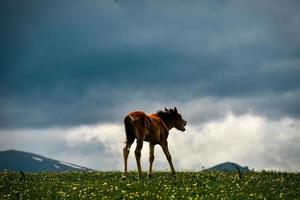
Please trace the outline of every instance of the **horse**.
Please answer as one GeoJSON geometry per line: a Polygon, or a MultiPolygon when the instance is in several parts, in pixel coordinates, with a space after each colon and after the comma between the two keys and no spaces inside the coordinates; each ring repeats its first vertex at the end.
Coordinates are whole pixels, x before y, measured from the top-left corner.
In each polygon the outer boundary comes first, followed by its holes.
{"type": "Polygon", "coordinates": [[[126,138],[125,145],[123,149],[124,169],[122,177],[123,180],[126,180],[128,174],[127,167],[127,162],[130,148],[136,138],[137,143],[135,151],[134,150],[137,165],[138,175],[140,177],[142,176],[142,172],[140,160],[141,156],[141,152],[143,145],[143,141],[149,142],[149,168],[147,173],[148,177],[152,177],[152,165],[154,161],[154,148],[158,143],[161,147],[166,157],[171,169],[172,174],[176,179],[176,173],[172,162],[172,158],[168,148],[168,138],[169,132],[173,127],[183,132],[185,131],[185,127],[187,123],[177,111],[176,107],[173,109],[167,109],[166,107],[164,111],[161,110],[153,114],[148,115],[141,111],[130,112],[124,119],[126,138]]]}

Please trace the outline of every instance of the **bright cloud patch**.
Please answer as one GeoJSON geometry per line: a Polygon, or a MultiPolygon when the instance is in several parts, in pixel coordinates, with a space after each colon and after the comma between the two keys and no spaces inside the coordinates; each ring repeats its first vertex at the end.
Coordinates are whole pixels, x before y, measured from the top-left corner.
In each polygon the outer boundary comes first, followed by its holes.
{"type": "Polygon", "coordinates": [[[279,121],[268,121],[261,117],[249,115],[245,115],[238,117],[229,114],[225,119],[218,121],[206,123],[202,126],[191,127],[186,135],[175,134],[170,139],[171,149],[176,152],[175,156],[179,166],[183,168],[188,168],[193,169],[202,166],[207,167],[225,161],[232,161],[258,169],[284,169],[297,170],[300,161],[299,157],[300,149],[297,144],[300,142],[300,136],[298,132],[300,125],[299,121],[288,119],[283,119],[279,121]],[[179,150],[176,146],[180,146],[179,150]]]}
{"type": "MultiPolygon", "coordinates": [[[[287,118],[275,121],[271,121],[259,116],[255,116],[251,114],[247,114],[239,116],[228,114],[226,117],[216,121],[212,121],[198,125],[189,125],[184,133],[176,130],[172,130],[169,137],[169,143],[170,149],[176,169],[193,169],[198,170],[226,161],[233,161],[259,170],[264,169],[287,170],[299,171],[300,161],[300,148],[298,144],[300,143],[300,134],[299,136],[300,123],[298,120],[287,118]]],[[[121,170],[123,166],[122,152],[125,136],[123,125],[109,124],[98,124],[90,126],[82,126],[65,129],[29,130],[1,131],[0,138],[0,144],[3,149],[10,149],[14,148],[29,151],[47,156],[56,159],[92,168],[104,170],[121,170]],[[41,145],[34,145],[32,141],[36,144],[37,137],[41,145]]],[[[168,169],[169,167],[164,155],[160,147],[156,145],[155,154],[154,169],[168,169]]],[[[145,143],[142,153],[142,161],[143,169],[146,170],[148,166],[148,143],[145,143]]],[[[134,150],[135,146],[133,144],[129,158],[129,168],[135,170],[134,150]]]]}

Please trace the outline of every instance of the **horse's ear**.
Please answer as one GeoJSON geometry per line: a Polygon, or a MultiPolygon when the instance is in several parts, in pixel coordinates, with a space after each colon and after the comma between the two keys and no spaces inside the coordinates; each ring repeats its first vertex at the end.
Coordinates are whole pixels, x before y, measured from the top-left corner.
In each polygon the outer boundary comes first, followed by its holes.
{"type": "Polygon", "coordinates": [[[177,113],[177,109],[178,108],[174,107],[174,112],[177,113]]]}
{"type": "Polygon", "coordinates": [[[169,111],[165,106],[165,110],[166,112],[169,111]]]}

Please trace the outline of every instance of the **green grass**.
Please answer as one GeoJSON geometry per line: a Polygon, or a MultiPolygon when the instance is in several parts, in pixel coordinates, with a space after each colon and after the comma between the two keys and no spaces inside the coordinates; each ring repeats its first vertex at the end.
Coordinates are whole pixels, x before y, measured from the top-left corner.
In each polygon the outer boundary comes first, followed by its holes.
{"type": "Polygon", "coordinates": [[[262,172],[254,172],[243,174],[212,172],[208,171],[200,172],[178,172],[176,180],[172,177],[170,172],[155,172],[153,177],[149,179],[144,173],[144,178],[139,179],[135,172],[130,172],[128,179],[124,181],[120,179],[122,172],[74,172],[54,173],[50,172],[38,173],[25,173],[25,176],[17,172],[9,172],[5,171],[0,173],[0,199],[300,199],[300,173],[262,172]]]}

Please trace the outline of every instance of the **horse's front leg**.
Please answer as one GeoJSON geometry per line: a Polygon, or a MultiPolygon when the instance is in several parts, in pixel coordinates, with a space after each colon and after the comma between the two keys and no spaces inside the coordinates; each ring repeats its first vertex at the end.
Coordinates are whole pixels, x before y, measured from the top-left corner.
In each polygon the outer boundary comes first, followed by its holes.
{"type": "Polygon", "coordinates": [[[148,177],[152,177],[152,165],[154,161],[154,145],[150,143],[149,144],[149,164],[148,177]]]}
{"type": "Polygon", "coordinates": [[[172,161],[171,153],[170,155],[168,148],[168,144],[166,140],[165,142],[163,142],[160,144],[167,159],[169,163],[172,173],[173,176],[176,177],[176,174],[172,161]]]}
{"type": "Polygon", "coordinates": [[[135,155],[137,164],[138,174],[140,178],[142,176],[142,172],[140,160],[141,156],[141,150],[143,146],[143,141],[142,139],[138,139],[137,141],[137,145],[135,151],[135,155]]]}

